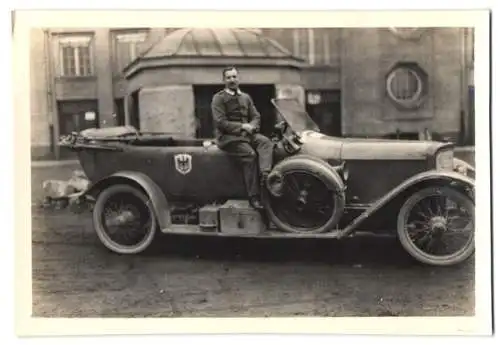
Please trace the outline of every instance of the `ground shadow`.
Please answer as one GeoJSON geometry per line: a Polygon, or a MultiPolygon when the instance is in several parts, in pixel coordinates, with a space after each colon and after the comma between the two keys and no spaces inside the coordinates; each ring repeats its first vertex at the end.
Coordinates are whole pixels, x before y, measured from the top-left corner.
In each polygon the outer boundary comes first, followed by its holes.
{"type": "Polygon", "coordinates": [[[340,265],[379,265],[400,266],[404,267],[420,265],[405,252],[396,237],[357,236],[340,240],[330,239],[264,239],[242,238],[221,238],[194,236],[162,235],[158,239],[153,249],[145,255],[152,256],[179,257],[197,259],[260,262],[288,262],[292,261],[317,262],[340,265]]]}

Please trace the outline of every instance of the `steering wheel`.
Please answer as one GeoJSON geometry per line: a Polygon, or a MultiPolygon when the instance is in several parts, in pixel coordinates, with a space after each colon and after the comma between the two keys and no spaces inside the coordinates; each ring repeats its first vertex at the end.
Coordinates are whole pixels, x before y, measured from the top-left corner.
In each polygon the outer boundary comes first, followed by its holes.
{"type": "Polygon", "coordinates": [[[281,121],[274,126],[274,132],[279,137],[277,138],[281,140],[289,126],[288,127],[288,123],[285,121],[281,121]]]}
{"type": "Polygon", "coordinates": [[[300,150],[302,143],[299,136],[290,128],[289,124],[285,121],[281,121],[274,126],[275,132],[280,143],[284,150],[289,154],[295,154],[300,150]]]}

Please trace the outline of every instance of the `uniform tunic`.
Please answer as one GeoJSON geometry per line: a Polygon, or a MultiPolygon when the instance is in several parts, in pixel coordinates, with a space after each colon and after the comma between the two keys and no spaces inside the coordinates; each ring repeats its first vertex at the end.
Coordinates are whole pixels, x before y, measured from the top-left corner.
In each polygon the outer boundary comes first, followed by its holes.
{"type": "Polygon", "coordinates": [[[242,134],[242,123],[249,123],[256,128],[257,133],[260,129],[261,116],[249,95],[239,90],[235,92],[225,89],[215,94],[212,100],[211,108],[215,127],[215,134],[218,147],[225,151],[239,161],[242,166],[245,181],[248,193],[250,197],[259,195],[259,172],[264,173],[270,172],[272,165],[273,151],[274,145],[268,138],[258,133],[254,134],[251,138],[242,134]]]}
{"type": "Polygon", "coordinates": [[[242,141],[249,142],[247,138],[241,135],[241,125],[244,123],[250,123],[255,127],[257,132],[260,130],[261,115],[257,110],[250,96],[243,92],[239,91],[232,94],[230,90],[223,90],[214,95],[212,102],[212,112],[214,120],[216,138],[219,146],[222,147],[232,141],[242,141]]]}

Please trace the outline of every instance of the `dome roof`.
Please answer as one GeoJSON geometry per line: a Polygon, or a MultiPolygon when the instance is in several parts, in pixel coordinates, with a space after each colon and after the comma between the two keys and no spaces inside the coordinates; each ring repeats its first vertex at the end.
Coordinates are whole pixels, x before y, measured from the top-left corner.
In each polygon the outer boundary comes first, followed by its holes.
{"type": "Polygon", "coordinates": [[[143,58],[178,57],[190,57],[194,56],[201,57],[252,57],[275,58],[292,57],[292,54],[285,48],[275,41],[262,35],[255,30],[247,29],[219,28],[188,28],[175,30],[149,49],[143,56],[143,58]]]}
{"type": "Polygon", "coordinates": [[[304,63],[303,59],[296,57],[288,50],[274,40],[267,37],[252,29],[220,28],[182,28],[174,31],[164,37],[127,66],[124,71],[127,78],[145,68],[155,68],[172,65],[213,65],[222,64],[243,65],[280,66],[301,67],[304,63]]]}

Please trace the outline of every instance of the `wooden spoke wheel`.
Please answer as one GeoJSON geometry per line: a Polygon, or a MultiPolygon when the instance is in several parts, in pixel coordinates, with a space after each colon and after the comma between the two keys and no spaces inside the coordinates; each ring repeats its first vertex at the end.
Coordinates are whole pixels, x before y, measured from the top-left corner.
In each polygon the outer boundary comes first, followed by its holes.
{"type": "Polygon", "coordinates": [[[475,207],[473,201],[466,195],[452,188],[444,186],[426,188],[415,193],[403,204],[398,217],[398,236],[403,246],[408,253],[421,262],[426,264],[442,266],[459,264],[469,258],[474,253],[475,207]]]}
{"type": "Polygon", "coordinates": [[[288,232],[303,233],[319,233],[331,230],[336,224],[341,211],[344,206],[342,194],[338,192],[339,188],[340,178],[333,178],[330,171],[326,170],[323,172],[320,170],[313,171],[309,169],[295,169],[285,169],[281,173],[281,180],[282,189],[279,196],[273,196],[268,192],[266,198],[266,207],[271,220],[281,229],[288,232]]]}
{"type": "Polygon", "coordinates": [[[103,245],[112,251],[122,254],[135,254],[145,251],[151,244],[155,236],[157,224],[154,212],[149,202],[149,198],[139,189],[128,185],[116,185],[108,188],[99,194],[96,204],[93,211],[93,219],[96,232],[103,245]]]}

